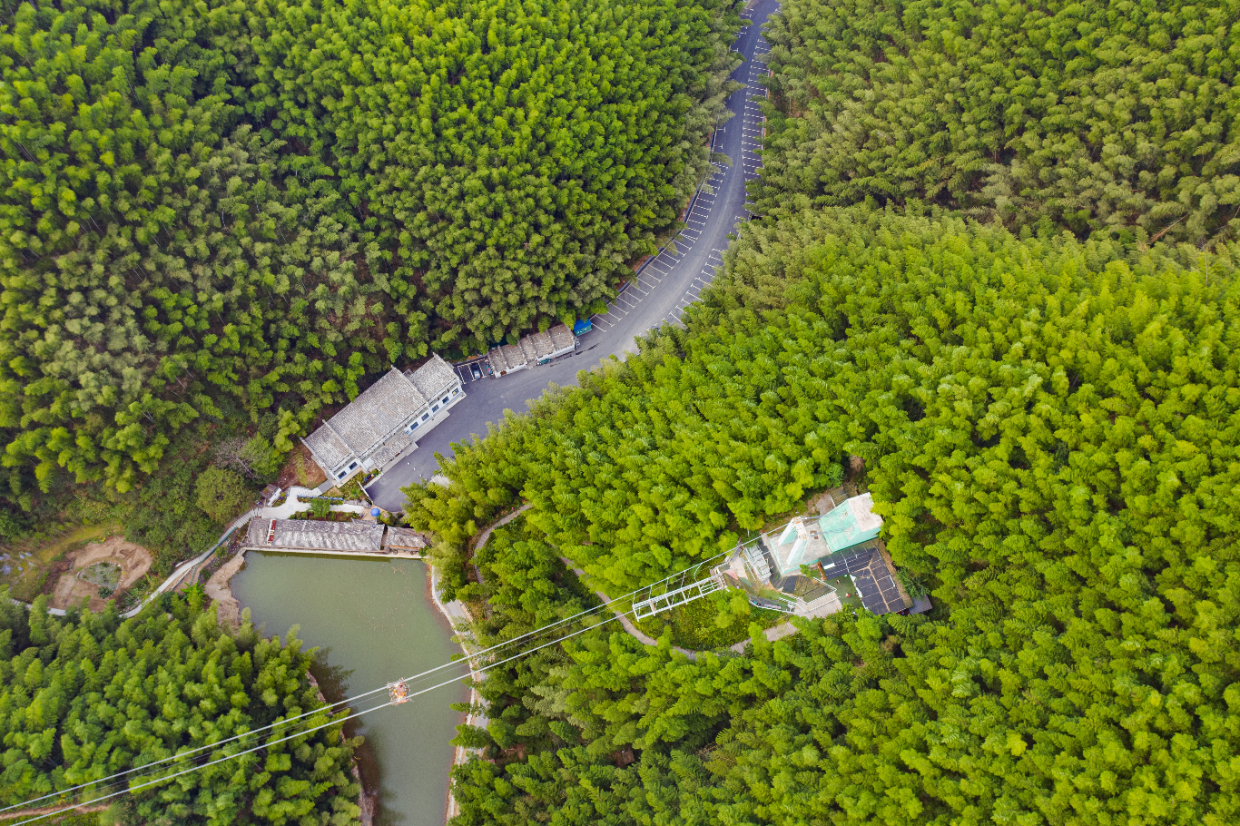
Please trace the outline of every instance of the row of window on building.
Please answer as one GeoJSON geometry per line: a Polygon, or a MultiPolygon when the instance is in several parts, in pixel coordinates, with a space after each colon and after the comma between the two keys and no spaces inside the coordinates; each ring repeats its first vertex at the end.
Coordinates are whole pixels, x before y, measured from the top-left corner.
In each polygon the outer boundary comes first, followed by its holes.
{"type": "Polygon", "coordinates": [[[413,449],[417,441],[446,417],[448,409],[465,397],[461,382],[455,371],[437,354],[419,368],[404,372],[393,368],[350,403],[303,440],[315,461],[330,479],[342,483],[361,471],[385,470],[413,449]]]}

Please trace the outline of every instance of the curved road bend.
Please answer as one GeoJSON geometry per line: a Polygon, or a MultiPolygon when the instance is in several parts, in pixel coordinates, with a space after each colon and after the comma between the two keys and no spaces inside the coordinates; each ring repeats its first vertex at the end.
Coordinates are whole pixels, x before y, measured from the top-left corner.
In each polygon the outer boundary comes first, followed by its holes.
{"type": "Polygon", "coordinates": [[[433,476],[437,471],[436,452],[450,458],[452,445],[486,433],[488,424],[502,421],[505,409],[522,412],[552,384],[567,386],[575,384],[578,371],[591,368],[611,356],[636,351],[635,338],[661,323],[677,323],[683,310],[713,278],[729,236],[747,217],[745,183],[757,177],[761,162],[755,150],[760,149],[762,116],[757,101],[766,95],[756,80],[765,70],[759,61],[768,49],[759,32],[767,17],[779,8],[777,0],[756,0],[742,15],[753,23],[743,29],[734,46],[746,60],[731,75],[746,87],[730,96],[727,106],[735,115],[715,133],[713,149],[733,159],[732,167],[718,166],[708,183],[712,192],[701,191],[686,217],[686,229],[641,271],[639,278],[610,303],[606,314],[594,316],[594,329],[581,337],[577,352],[546,365],[529,368],[501,378],[468,381],[468,371],[462,370],[467,398],[454,407],[447,419],[419,442],[416,450],[373,482],[366,490],[375,503],[388,510],[403,510],[404,500],[400,488],[433,476]]]}

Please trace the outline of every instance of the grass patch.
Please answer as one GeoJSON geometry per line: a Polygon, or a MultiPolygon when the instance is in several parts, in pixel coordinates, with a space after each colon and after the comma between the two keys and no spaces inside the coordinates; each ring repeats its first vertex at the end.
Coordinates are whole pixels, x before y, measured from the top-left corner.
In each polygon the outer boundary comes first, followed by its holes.
{"type": "Polygon", "coordinates": [[[90,542],[104,539],[112,535],[122,533],[122,528],[113,524],[63,526],[52,531],[50,535],[35,536],[0,547],[0,584],[9,584],[11,596],[15,599],[28,602],[42,592],[55,565],[68,553],[81,547],[90,542]]]}
{"type": "Polygon", "coordinates": [[[351,478],[344,486],[339,488],[340,494],[344,499],[355,501],[370,502],[369,498],[362,486],[362,475],[360,474],[351,478]]]}
{"type": "Polygon", "coordinates": [[[119,565],[109,562],[99,562],[80,571],[78,575],[79,579],[98,586],[109,588],[114,590],[120,582],[122,570],[119,565]]]}
{"type": "Polygon", "coordinates": [[[284,465],[278,475],[275,483],[282,488],[287,488],[294,485],[309,488],[315,488],[326,480],[326,476],[322,470],[313,460],[307,448],[302,444],[298,443],[291,452],[284,465]]]}
{"type": "Polygon", "coordinates": [[[315,516],[312,510],[307,509],[293,513],[288,519],[295,520],[305,520],[339,522],[351,522],[359,519],[361,515],[353,512],[332,512],[325,516],[321,517],[315,516]]]}
{"type": "Polygon", "coordinates": [[[835,588],[838,597],[846,609],[855,609],[860,610],[864,608],[862,602],[857,593],[857,589],[850,576],[844,575],[827,579],[827,583],[835,588]]]}
{"type": "Polygon", "coordinates": [[[149,572],[130,587],[121,592],[115,600],[120,611],[127,611],[140,603],[162,583],[163,577],[156,579],[149,572]]]}

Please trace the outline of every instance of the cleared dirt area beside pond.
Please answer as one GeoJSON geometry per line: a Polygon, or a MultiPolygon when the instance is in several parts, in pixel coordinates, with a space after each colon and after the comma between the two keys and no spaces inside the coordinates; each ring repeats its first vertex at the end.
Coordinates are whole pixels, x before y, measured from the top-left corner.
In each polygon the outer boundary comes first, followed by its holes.
{"type": "Polygon", "coordinates": [[[70,569],[62,574],[56,584],[51,597],[51,607],[66,609],[86,598],[91,611],[102,611],[106,601],[99,596],[99,586],[79,578],[78,574],[86,568],[99,563],[111,563],[120,567],[121,571],[117,591],[130,587],[144,576],[150,568],[153,560],[152,556],[148,550],[126,540],[121,536],[112,536],[101,542],[93,542],[80,549],[69,554],[70,569]]]}
{"type": "Polygon", "coordinates": [[[91,540],[102,539],[121,530],[120,526],[105,524],[85,526],[65,526],[51,530],[51,536],[0,546],[0,584],[11,585],[10,597],[29,603],[42,592],[49,576],[54,579],[56,569],[66,553],[91,540]]]}
{"type": "Polygon", "coordinates": [[[240,626],[241,608],[229,585],[230,579],[241,570],[245,562],[245,552],[241,551],[216,571],[207,582],[204,589],[207,597],[216,603],[219,624],[236,628],[240,626]]]}

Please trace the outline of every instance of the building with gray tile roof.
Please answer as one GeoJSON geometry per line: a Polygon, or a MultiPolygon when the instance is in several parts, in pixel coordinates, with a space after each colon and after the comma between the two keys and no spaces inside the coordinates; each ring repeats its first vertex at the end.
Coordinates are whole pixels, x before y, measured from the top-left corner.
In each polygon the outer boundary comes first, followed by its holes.
{"type": "Polygon", "coordinates": [[[494,377],[499,377],[519,370],[528,366],[528,358],[521,348],[515,345],[501,345],[491,349],[488,354],[488,360],[494,377]]]}
{"type": "Polygon", "coordinates": [[[250,549],[280,551],[370,553],[383,553],[382,543],[385,527],[382,523],[364,521],[336,522],[309,520],[251,519],[247,532],[245,547],[250,549]]]}
{"type": "Polygon", "coordinates": [[[408,528],[394,527],[389,527],[384,539],[384,546],[389,552],[406,551],[419,552],[427,546],[425,538],[418,532],[408,528]]]}
{"type": "Polygon", "coordinates": [[[465,397],[459,377],[441,357],[433,355],[426,363],[415,370],[404,372],[393,368],[303,440],[316,462],[333,482],[340,483],[359,472],[385,468],[416,447],[416,441],[446,417],[448,409],[465,397]]]}
{"type": "Polygon", "coordinates": [[[566,325],[559,324],[544,332],[535,333],[522,337],[516,345],[500,345],[491,349],[487,357],[495,378],[536,364],[543,364],[556,357],[570,353],[576,348],[576,338],[566,325]]]}
{"type": "Polygon", "coordinates": [[[439,356],[433,356],[431,360],[416,370],[409,371],[407,375],[424,398],[431,400],[450,392],[453,388],[460,385],[459,377],[439,356]]]}

